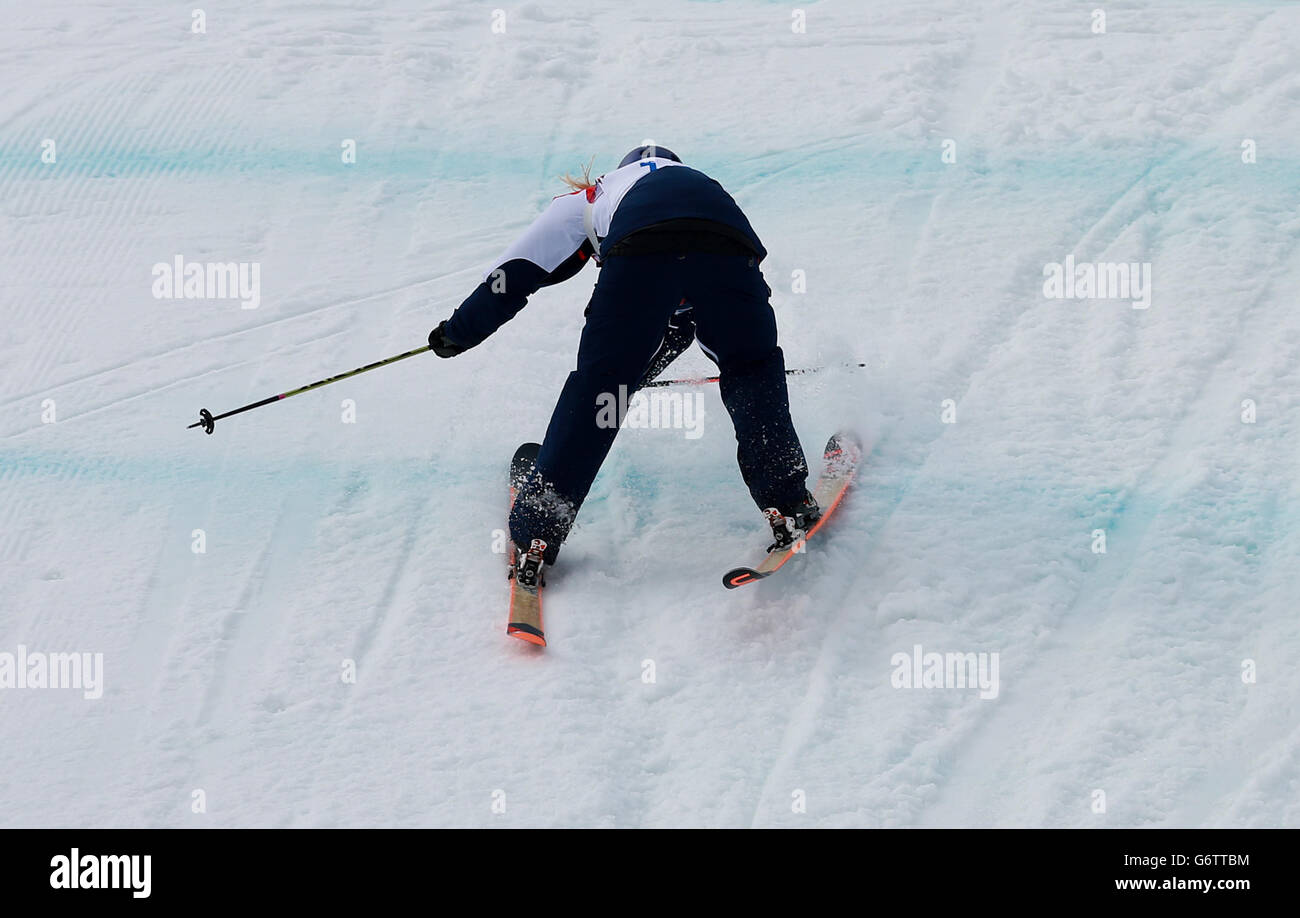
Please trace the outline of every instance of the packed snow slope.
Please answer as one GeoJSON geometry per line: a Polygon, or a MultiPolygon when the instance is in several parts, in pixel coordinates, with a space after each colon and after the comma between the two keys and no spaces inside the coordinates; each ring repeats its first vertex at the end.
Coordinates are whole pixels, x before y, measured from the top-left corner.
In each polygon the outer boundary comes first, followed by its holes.
{"type": "MultiPolygon", "coordinates": [[[[0,689],[0,826],[1300,826],[1300,489],[1300,5],[1282,2],[1110,2],[1099,33],[1089,3],[1058,0],[817,1],[791,6],[755,0],[490,4],[417,1],[207,4],[199,32],[188,3],[2,0],[0,85],[0,653],[102,653],[102,698],[73,689],[0,689]],[[728,593],[720,573],[758,558],[766,530],[735,469],[733,432],[714,388],[705,390],[700,434],[649,428],[621,433],[549,584],[545,652],[505,637],[505,559],[492,549],[506,510],[505,466],[519,441],[539,438],[574,355],[595,268],[541,294],[492,340],[452,361],[423,356],[218,423],[213,436],[185,428],[201,407],[222,411],[412,348],[474,288],[484,267],[590,157],[599,173],[647,138],[669,146],[733,192],[772,254],[764,264],[789,366],[868,363],[791,381],[792,413],[811,458],[837,427],[857,429],[869,454],[857,485],[823,539],[776,578],[728,593]],[[1045,297],[1043,267],[1067,261],[1151,264],[1150,302],[1045,297]],[[175,259],[260,265],[260,300],[156,298],[153,267],[175,259]],[[924,653],[998,655],[996,698],[970,688],[897,686],[917,644],[924,653]]],[[[688,376],[711,369],[697,349],[669,371],[688,376]]]]}

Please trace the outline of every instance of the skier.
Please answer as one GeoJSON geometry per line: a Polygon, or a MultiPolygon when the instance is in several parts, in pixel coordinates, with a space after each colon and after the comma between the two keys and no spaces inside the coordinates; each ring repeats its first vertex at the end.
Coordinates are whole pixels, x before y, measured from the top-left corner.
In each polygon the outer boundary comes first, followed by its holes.
{"type": "Polygon", "coordinates": [[[734,425],[742,478],[773,529],[773,549],[791,545],[820,517],[820,508],[806,488],[807,463],[790,417],[784,365],[768,288],[758,266],[767,253],[739,206],[719,184],[662,146],[641,146],[628,153],[616,169],[592,180],[587,168],[579,178],[564,176],[573,191],[559,196],[495,262],[473,293],[428,335],[431,348],[439,357],[453,357],[479,344],[522,309],[532,293],[574,276],[590,260],[602,269],[588,306],[576,360],[557,402],[530,477],[518,491],[509,519],[516,568],[534,581],[542,566],[552,564],[619,429],[598,418],[598,397],[626,386],[629,393],[650,381],[695,340],[719,369],[721,397],[734,425]]]}

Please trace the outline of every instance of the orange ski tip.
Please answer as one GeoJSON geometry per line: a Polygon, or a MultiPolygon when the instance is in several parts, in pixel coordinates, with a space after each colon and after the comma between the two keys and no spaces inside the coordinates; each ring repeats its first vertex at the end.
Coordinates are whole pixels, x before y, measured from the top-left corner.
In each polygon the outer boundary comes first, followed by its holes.
{"type": "Polygon", "coordinates": [[[541,631],[523,623],[509,623],[507,629],[508,635],[533,644],[539,646],[546,646],[546,641],[544,635],[541,631]]]}
{"type": "Polygon", "coordinates": [[[760,579],[763,575],[752,569],[746,568],[738,568],[730,571],[724,575],[724,586],[728,589],[734,589],[760,579]]]}

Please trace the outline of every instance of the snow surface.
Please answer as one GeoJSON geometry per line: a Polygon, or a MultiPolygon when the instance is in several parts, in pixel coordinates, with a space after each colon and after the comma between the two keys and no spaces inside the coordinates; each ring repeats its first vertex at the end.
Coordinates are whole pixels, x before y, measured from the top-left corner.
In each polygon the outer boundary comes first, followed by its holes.
{"type": "MultiPolygon", "coordinates": [[[[0,826],[1222,826],[1300,825],[1300,642],[1296,627],[1300,541],[1300,4],[1265,0],[806,2],[807,32],[795,33],[788,3],[485,2],[206,3],[207,33],[191,33],[190,3],[2,0],[0,67],[0,649],[103,653],[104,698],[69,690],[0,689],[0,826]],[[790,366],[868,361],[791,383],[794,418],[810,454],[841,424],[861,431],[871,451],[858,486],[824,540],[773,581],[727,593],[720,572],[755,559],[765,530],[735,471],[733,435],[715,391],[706,392],[704,436],[645,429],[621,433],[547,592],[545,652],[504,637],[505,561],[491,549],[505,512],[504,471],[517,442],[539,438],[572,358],[595,269],[543,294],[486,345],[452,361],[423,356],[224,422],[211,437],[186,428],[201,405],[221,411],[415,346],[473,288],[483,267],[590,156],[600,172],[646,138],[666,144],[732,190],[772,253],[765,265],[790,366]],[[151,268],[174,257],[261,264],[261,304],[153,298],[151,268]],[[1153,263],[1152,304],[1043,298],[1043,265],[1074,259],[1153,263]],[[999,653],[1000,692],[893,688],[891,657],[918,644],[933,652],[999,653]]],[[[682,376],[710,369],[697,350],[669,371],[682,376]]]]}

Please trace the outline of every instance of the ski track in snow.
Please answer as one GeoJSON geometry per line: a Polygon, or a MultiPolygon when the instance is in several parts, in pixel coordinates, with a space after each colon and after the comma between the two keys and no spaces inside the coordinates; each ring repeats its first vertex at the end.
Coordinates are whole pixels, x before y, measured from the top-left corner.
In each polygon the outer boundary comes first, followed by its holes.
{"type": "MultiPolygon", "coordinates": [[[[1107,34],[1091,34],[1090,9],[1065,1],[811,3],[806,35],[791,33],[788,8],[759,2],[519,6],[495,35],[486,9],[392,0],[358,10],[233,3],[192,36],[188,11],[66,0],[13,11],[0,48],[0,274],[0,650],[103,652],[106,693],[0,691],[0,825],[297,826],[1300,826],[1300,650],[1294,610],[1300,549],[1300,326],[1292,302],[1300,281],[1300,8],[1282,2],[1135,2],[1108,9],[1107,34]],[[504,526],[506,465],[518,441],[539,438],[571,362],[595,270],[543,292],[490,342],[450,362],[420,357],[220,423],[213,437],[186,428],[202,405],[218,412],[414,347],[476,284],[482,267],[593,154],[597,172],[647,138],[669,145],[720,180],[742,203],[772,254],[765,264],[789,365],[869,362],[791,381],[792,408],[810,460],[836,427],[850,425],[869,443],[861,477],[832,527],[787,573],[748,590],[722,591],[721,571],[756,559],[765,531],[735,471],[733,434],[715,389],[704,389],[704,436],[651,429],[620,434],[546,592],[546,651],[504,638],[507,587],[493,532],[504,526]],[[1041,268],[1072,254],[1079,261],[1151,261],[1152,305],[1044,299],[1041,268]],[[151,267],[180,253],[189,261],[258,261],[262,304],[153,299],[151,267]],[[891,656],[924,650],[1000,654],[1000,693],[893,688],[891,656]],[[357,140],[357,163],[340,163],[342,139],[357,140]],[[1240,162],[1244,137],[1258,142],[1259,162],[1240,162]],[[57,163],[40,162],[43,139],[57,141],[57,163]],[[1240,422],[1244,398],[1258,403],[1257,423],[1240,422]]],[[[688,377],[711,367],[695,350],[668,372],[688,377]]]]}

